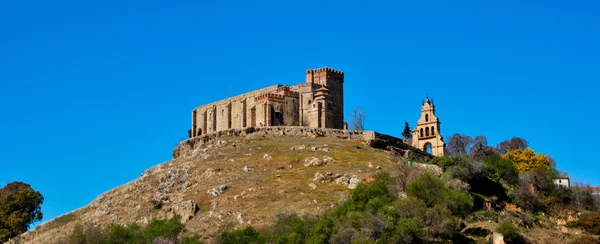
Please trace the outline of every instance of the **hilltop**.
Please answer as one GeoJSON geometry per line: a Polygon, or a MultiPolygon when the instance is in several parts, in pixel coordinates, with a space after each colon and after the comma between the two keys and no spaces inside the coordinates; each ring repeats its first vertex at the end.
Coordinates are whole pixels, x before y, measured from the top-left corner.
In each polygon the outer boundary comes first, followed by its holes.
{"type": "Polygon", "coordinates": [[[315,215],[332,208],[348,197],[350,193],[349,182],[366,181],[378,171],[396,172],[397,166],[389,150],[370,147],[369,141],[360,140],[362,133],[357,133],[354,138],[341,139],[342,135],[324,136],[327,130],[303,128],[302,135],[284,135],[280,130],[266,128],[246,134],[247,130],[216,133],[199,138],[204,142],[189,148],[190,140],[182,142],[174,151],[175,159],[158,165],[143,172],[139,178],[103,194],[86,206],[42,224],[35,229],[21,236],[21,243],[52,243],[70,234],[76,225],[106,226],[113,223],[120,224],[138,223],[143,225],[153,218],[167,218],[175,214],[183,215],[187,232],[196,233],[208,239],[228,225],[243,226],[249,225],[260,226],[271,224],[278,213],[296,213],[300,215],[315,215]],[[313,180],[317,174],[323,175],[319,180],[313,180]],[[304,166],[312,163],[319,166],[304,166]]]}

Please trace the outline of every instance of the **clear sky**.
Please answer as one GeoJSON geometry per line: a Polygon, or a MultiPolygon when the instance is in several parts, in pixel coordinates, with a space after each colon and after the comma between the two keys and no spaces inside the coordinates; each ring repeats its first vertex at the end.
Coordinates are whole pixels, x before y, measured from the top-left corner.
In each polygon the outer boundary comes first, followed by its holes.
{"type": "Polygon", "coordinates": [[[552,155],[563,169],[576,181],[600,186],[598,154],[598,83],[600,79],[600,4],[596,1],[398,1],[325,2],[321,1],[36,1],[4,0],[0,4],[0,186],[16,180],[28,182],[45,196],[43,211],[47,220],[88,204],[101,193],[139,177],[144,170],[171,159],[171,150],[187,135],[192,110],[195,106],[274,84],[295,84],[303,82],[305,69],[327,66],[345,71],[345,101],[346,117],[355,106],[364,109],[367,128],[399,137],[406,120],[413,126],[419,116],[420,105],[427,93],[435,101],[443,135],[448,138],[455,133],[487,136],[491,145],[516,135],[525,138],[534,150],[552,155]]]}

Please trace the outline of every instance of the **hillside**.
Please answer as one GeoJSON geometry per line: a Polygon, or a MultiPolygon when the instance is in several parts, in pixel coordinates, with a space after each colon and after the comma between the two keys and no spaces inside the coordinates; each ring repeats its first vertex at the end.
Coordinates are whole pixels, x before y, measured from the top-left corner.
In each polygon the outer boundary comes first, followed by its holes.
{"type": "MultiPolygon", "coordinates": [[[[173,151],[173,160],[156,166],[146,171],[137,179],[103,194],[86,206],[43,224],[19,237],[19,243],[63,243],[77,226],[105,228],[112,224],[126,225],[134,223],[144,226],[154,219],[165,219],[179,214],[185,227],[184,236],[199,235],[202,241],[210,243],[221,233],[250,226],[268,231],[280,215],[296,214],[300,216],[326,215],[357,203],[351,189],[358,187],[364,193],[376,188],[381,171],[387,173],[392,181],[387,183],[387,190],[370,192],[372,197],[380,197],[381,210],[392,205],[393,211],[378,212],[378,218],[369,212],[347,214],[361,219],[396,217],[408,222],[425,221],[423,240],[427,243],[448,242],[446,230],[460,234],[451,234],[453,242],[489,242],[495,232],[503,225],[509,229],[516,228],[529,243],[569,243],[583,238],[599,238],[566,223],[575,221],[580,215],[575,208],[566,207],[553,211],[553,216],[540,212],[525,211],[512,204],[506,194],[512,187],[492,180],[482,172],[484,163],[475,159],[439,157],[430,161],[430,155],[404,144],[398,139],[368,131],[362,132],[327,129],[314,129],[299,127],[273,127],[267,128],[223,131],[183,141],[173,151]],[[407,184],[427,180],[428,174],[434,177],[419,190],[411,192],[407,184]],[[415,198],[432,199],[427,208],[415,198]],[[412,168],[408,166],[409,159],[416,162],[412,168]]],[[[341,240],[347,237],[344,233],[352,233],[353,238],[371,232],[363,228],[360,233],[347,229],[331,239],[341,240]]],[[[311,225],[317,223],[307,219],[304,224],[311,225]]],[[[369,198],[361,200],[372,203],[369,198]]],[[[408,225],[393,228],[407,228],[408,225]]]]}
{"type": "Polygon", "coordinates": [[[398,169],[388,150],[377,149],[367,146],[364,141],[344,139],[333,137],[307,137],[264,135],[257,133],[244,136],[222,136],[192,151],[187,155],[156,166],[146,171],[137,179],[103,194],[86,206],[40,225],[36,229],[21,236],[21,243],[51,243],[68,235],[77,224],[104,226],[113,223],[121,224],[136,223],[143,224],[154,218],[170,217],[175,212],[185,217],[188,232],[198,233],[204,238],[209,238],[224,227],[232,223],[238,226],[248,225],[259,226],[271,224],[278,213],[318,214],[336,205],[348,196],[350,191],[348,184],[353,175],[362,181],[372,176],[379,170],[393,172],[398,169]],[[223,185],[227,187],[221,195],[211,193],[223,185]],[[317,173],[324,175],[323,183],[318,180],[312,181],[317,173]],[[304,166],[305,163],[317,163],[326,159],[321,166],[304,166]],[[246,165],[249,171],[244,171],[246,165]]]}

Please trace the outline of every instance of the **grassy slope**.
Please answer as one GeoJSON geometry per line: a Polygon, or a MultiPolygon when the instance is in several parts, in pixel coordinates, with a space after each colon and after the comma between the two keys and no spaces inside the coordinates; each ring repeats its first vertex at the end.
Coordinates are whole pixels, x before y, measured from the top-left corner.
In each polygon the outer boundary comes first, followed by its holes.
{"type": "MultiPolygon", "coordinates": [[[[200,209],[194,218],[186,223],[187,234],[199,234],[208,240],[228,226],[238,228],[250,224],[258,227],[270,225],[277,214],[294,212],[301,215],[318,214],[338,204],[341,198],[350,194],[348,187],[329,183],[312,182],[315,172],[352,173],[363,179],[373,176],[378,170],[377,166],[395,176],[398,168],[388,151],[371,148],[357,141],[328,138],[308,138],[281,136],[251,136],[245,137],[222,137],[227,143],[205,145],[197,157],[179,159],[158,165],[147,171],[138,179],[103,194],[87,206],[43,224],[34,230],[23,235],[20,243],[53,243],[71,233],[74,226],[78,224],[88,224],[104,226],[114,223],[123,224],[136,223],[143,224],[153,218],[169,217],[172,213],[171,209],[180,202],[191,200],[198,203],[200,209]],[[336,160],[333,164],[316,167],[304,167],[304,159],[311,157],[322,158],[326,155],[336,160]],[[223,195],[215,197],[210,196],[207,191],[226,183],[229,189],[223,195]],[[167,197],[161,209],[155,209],[152,201],[158,191],[167,197]],[[321,150],[313,151],[312,146],[328,148],[329,152],[321,150]],[[241,226],[236,219],[240,213],[245,223],[241,226]],[[251,170],[247,173],[243,172],[244,165],[248,165],[251,170]],[[313,190],[307,184],[315,183],[318,187],[313,190]],[[305,145],[306,149],[298,150],[299,145],[305,145]],[[265,154],[271,155],[271,159],[264,159],[265,154]],[[375,166],[369,168],[369,161],[375,166]]],[[[566,243],[577,235],[566,234],[555,228],[533,228],[522,233],[529,239],[542,243],[566,243]]]]}
{"type": "Polygon", "coordinates": [[[396,171],[395,163],[391,162],[389,152],[368,147],[357,141],[328,138],[305,138],[281,136],[282,137],[231,137],[222,139],[228,142],[223,145],[217,144],[206,145],[206,153],[193,158],[179,159],[159,165],[147,171],[145,175],[127,184],[112,190],[100,196],[92,203],[67,215],[60,217],[41,225],[33,231],[22,236],[22,243],[51,243],[69,234],[74,226],[79,223],[102,225],[113,223],[126,224],[135,222],[142,224],[153,218],[169,216],[170,208],[185,200],[192,200],[198,203],[200,210],[195,217],[186,223],[188,231],[201,234],[204,238],[209,238],[227,225],[242,226],[237,223],[237,216],[241,213],[245,226],[249,222],[256,227],[270,224],[278,213],[295,212],[299,214],[318,214],[338,203],[342,196],[348,196],[349,191],[347,187],[328,183],[312,182],[315,172],[352,173],[362,178],[374,175],[378,169],[368,166],[369,162],[391,172],[396,171]],[[316,167],[304,167],[303,160],[309,157],[322,157],[326,155],[331,157],[337,161],[328,165],[316,167]],[[156,210],[151,202],[159,188],[163,189],[164,194],[168,199],[160,210],[156,210]],[[206,192],[225,183],[229,188],[224,195],[213,197],[206,192]],[[321,150],[311,151],[312,146],[323,147],[329,148],[329,152],[321,150]],[[315,183],[318,187],[314,190],[309,187],[308,183],[315,183]],[[248,165],[251,170],[247,173],[243,172],[244,165],[248,165]],[[296,149],[301,145],[305,145],[306,149],[302,150],[296,149]],[[271,159],[264,159],[265,154],[271,155],[271,159]]]}

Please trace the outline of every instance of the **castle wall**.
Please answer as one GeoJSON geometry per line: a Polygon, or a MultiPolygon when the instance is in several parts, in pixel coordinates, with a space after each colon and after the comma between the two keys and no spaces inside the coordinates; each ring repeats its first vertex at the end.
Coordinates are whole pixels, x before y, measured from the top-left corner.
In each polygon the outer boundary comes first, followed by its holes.
{"type": "Polygon", "coordinates": [[[267,123],[267,114],[266,112],[267,106],[266,102],[262,102],[264,103],[257,104],[255,105],[256,111],[256,126],[261,127],[266,125],[267,123]]]}
{"type": "Polygon", "coordinates": [[[206,107],[210,107],[214,105],[225,103],[236,100],[241,100],[245,99],[249,97],[253,97],[259,95],[267,93],[271,93],[277,91],[278,88],[282,87],[282,85],[277,84],[272,86],[271,86],[252,91],[235,96],[227,98],[214,102],[196,107],[197,108],[206,107]]]}
{"type": "Polygon", "coordinates": [[[179,145],[173,149],[173,159],[194,157],[194,152],[206,145],[214,142],[225,136],[246,136],[251,134],[255,135],[282,136],[315,137],[324,137],[337,138],[349,140],[358,140],[365,141],[368,146],[383,149],[394,149],[394,151],[409,151],[411,155],[420,158],[428,157],[432,159],[432,155],[406,144],[400,139],[395,137],[371,131],[343,130],[339,129],[330,129],[290,126],[277,126],[275,127],[267,127],[255,128],[251,127],[239,130],[235,129],[226,130],[200,136],[181,141],[179,145]]]}
{"type": "Polygon", "coordinates": [[[217,106],[211,106],[213,107],[208,107],[206,112],[207,116],[207,128],[206,133],[212,133],[217,131],[217,123],[216,118],[217,120],[216,114],[217,116],[216,107],[217,106]]]}
{"type": "Polygon", "coordinates": [[[206,128],[207,119],[206,118],[206,110],[207,109],[204,108],[200,109],[195,109],[193,112],[194,119],[193,124],[192,131],[192,135],[199,136],[207,133],[206,128]]]}
{"type": "Polygon", "coordinates": [[[343,72],[328,68],[307,71],[306,83],[293,86],[274,85],[208,104],[196,107],[192,112],[192,122],[190,136],[198,136],[223,130],[262,126],[305,126],[344,129],[343,112],[343,72]],[[316,89],[327,87],[329,93],[322,97],[322,101],[316,104],[315,97],[316,89]],[[325,104],[325,100],[330,101],[325,104]]]}
{"type": "Polygon", "coordinates": [[[285,126],[299,126],[299,99],[294,97],[286,97],[285,100],[283,109],[284,123],[285,126]]]}
{"type": "Polygon", "coordinates": [[[216,119],[216,130],[218,131],[223,130],[230,129],[230,112],[229,103],[224,103],[222,104],[216,105],[216,110],[217,114],[216,119]]]}
{"type": "Polygon", "coordinates": [[[246,100],[244,99],[245,100],[236,101],[232,102],[231,107],[231,124],[232,128],[239,129],[246,127],[247,127],[244,122],[246,121],[247,123],[247,117],[246,100]]]}

